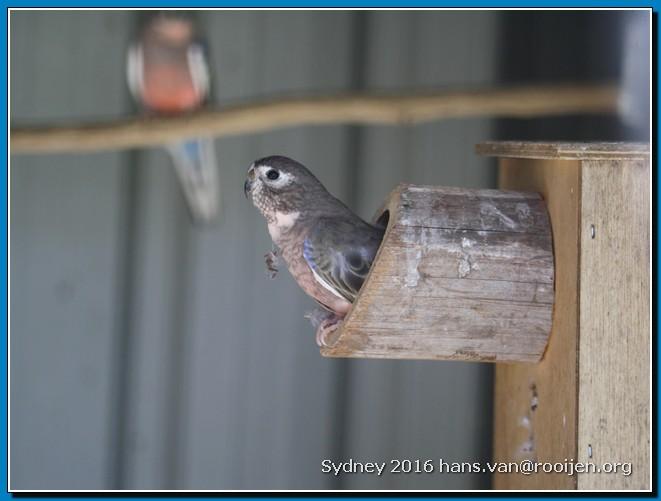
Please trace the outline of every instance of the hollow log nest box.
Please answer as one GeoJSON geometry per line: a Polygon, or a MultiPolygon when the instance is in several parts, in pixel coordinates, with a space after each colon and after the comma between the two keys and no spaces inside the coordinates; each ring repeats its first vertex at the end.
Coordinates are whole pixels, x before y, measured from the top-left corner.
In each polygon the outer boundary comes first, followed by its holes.
{"type": "Polygon", "coordinates": [[[501,190],[471,189],[401,184],[389,196],[374,221],[386,228],[384,238],[368,276],[350,312],[339,329],[331,336],[330,345],[321,349],[322,356],[333,357],[438,359],[535,362],[541,359],[551,330],[554,295],[554,264],[551,226],[545,202],[538,193],[501,190]]]}

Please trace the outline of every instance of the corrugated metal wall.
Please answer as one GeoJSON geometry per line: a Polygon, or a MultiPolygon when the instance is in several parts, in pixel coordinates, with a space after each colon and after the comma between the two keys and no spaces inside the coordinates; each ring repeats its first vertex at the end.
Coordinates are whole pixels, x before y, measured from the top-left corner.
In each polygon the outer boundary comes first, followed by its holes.
{"type": "MultiPolygon", "coordinates": [[[[110,485],[110,452],[115,442],[115,380],[122,363],[115,354],[122,330],[124,244],[129,216],[127,212],[127,154],[24,156],[11,158],[11,287],[10,291],[11,345],[11,385],[10,486],[14,488],[96,488],[110,485]]],[[[11,121],[33,122],[120,115],[127,111],[122,50],[131,27],[129,14],[41,13],[11,13],[11,121]]]]}
{"type": "MultiPolygon", "coordinates": [[[[216,141],[222,181],[223,219],[215,228],[192,228],[167,155],[157,150],[82,155],[14,156],[11,165],[11,487],[17,489],[138,488],[480,488],[489,485],[485,476],[435,475],[349,476],[338,478],[321,474],[321,459],[385,460],[398,458],[476,461],[487,458],[490,450],[491,379],[489,365],[440,362],[345,361],[321,359],[304,312],[313,306],[285,271],[269,282],[261,256],[271,247],[264,221],[244,198],[241,187],[247,167],[256,157],[277,153],[289,155],[308,165],[330,189],[368,219],[397,181],[467,186],[492,186],[493,166],[473,155],[473,144],[491,136],[488,120],[457,120],[411,128],[306,127],[216,141]]],[[[215,100],[220,103],[286,93],[488,84],[494,82],[495,12],[244,12],[206,12],[198,18],[208,36],[215,79],[215,100]]],[[[11,121],[26,123],[119,116],[133,111],[124,80],[124,54],[135,23],[135,13],[115,12],[12,12],[11,17],[11,121]]]]}

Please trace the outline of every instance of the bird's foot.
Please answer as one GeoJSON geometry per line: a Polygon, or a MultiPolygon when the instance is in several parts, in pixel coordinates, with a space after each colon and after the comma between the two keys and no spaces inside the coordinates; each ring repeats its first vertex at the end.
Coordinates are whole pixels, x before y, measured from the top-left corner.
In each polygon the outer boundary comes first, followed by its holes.
{"type": "Polygon", "coordinates": [[[273,249],[264,255],[267,271],[270,279],[274,279],[277,275],[279,262],[279,257],[277,248],[273,247],[273,249]]]}
{"type": "Polygon", "coordinates": [[[340,327],[343,317],[339,316],[332,312],[319,308],[318,308],[304,315],[308,318],[316,330],[316,341],[318,346],[323,347],[329,346],[330,335],[340,327]]]}
{"type": "Polygon", "coordinates": [[[323,321],[322,322],[317,329],[316,334],[316,342],[319,347],[329,347],[334,343],[330,343],[331,336],[341,325],[343,318],[335,315],[330,318],[328,318],[323,321]]]}

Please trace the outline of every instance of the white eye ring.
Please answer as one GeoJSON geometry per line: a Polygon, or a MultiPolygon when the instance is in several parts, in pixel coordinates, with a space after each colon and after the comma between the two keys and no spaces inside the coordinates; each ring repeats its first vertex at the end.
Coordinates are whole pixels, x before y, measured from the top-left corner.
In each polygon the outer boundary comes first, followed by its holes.
{"type": "Polygon", "coordinates": [[[259,167],[259,173],[264,182],[270,186],[274,188],[279,188],[283,187],[292,183],[295,177],[290,173],[279,170],[272,167],[268,165],[263,165],[259,167]],[[272,172],[276,173],[278,175],[274,178],[270,178],[269,175],[273,175],[272,172]]]}

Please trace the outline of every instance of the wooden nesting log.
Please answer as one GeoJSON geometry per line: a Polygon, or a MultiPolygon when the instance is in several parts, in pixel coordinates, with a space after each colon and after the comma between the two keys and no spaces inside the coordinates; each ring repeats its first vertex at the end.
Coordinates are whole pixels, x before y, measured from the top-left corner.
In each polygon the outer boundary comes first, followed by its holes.
{"type": "Polygon", "coordinates": [[[392,192],[376,220],[386,226],[385,236],[369,274],[350,312],[341,326],[331,337],[330,346],[321,349],[322,355],[332,357],[435,359],[486,361],[536,362],[542,357],[551,328],[554,297],[554,266],[551,229],[546,206],[539,194],[512,191],[419,186],[401,184],[392,192]]]}

